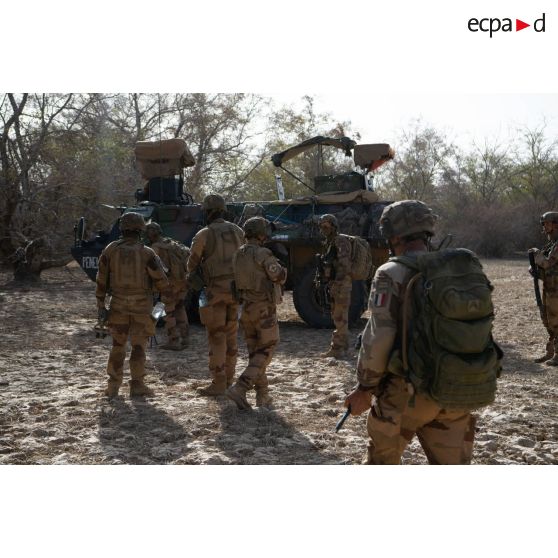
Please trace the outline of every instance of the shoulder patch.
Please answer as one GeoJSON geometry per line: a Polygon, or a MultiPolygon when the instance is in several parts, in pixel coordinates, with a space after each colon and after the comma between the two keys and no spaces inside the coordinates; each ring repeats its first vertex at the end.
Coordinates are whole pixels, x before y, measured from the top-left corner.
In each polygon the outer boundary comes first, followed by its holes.
{"type": "Polygon", "coordinates": [[[388,306],[389,302],[391,298],[392,291],[392,287],[391,283],[389,279],[380,277],[380,278],[375,279],[372,288],[372,306],[376,308],[384,307],[388,306]]]}

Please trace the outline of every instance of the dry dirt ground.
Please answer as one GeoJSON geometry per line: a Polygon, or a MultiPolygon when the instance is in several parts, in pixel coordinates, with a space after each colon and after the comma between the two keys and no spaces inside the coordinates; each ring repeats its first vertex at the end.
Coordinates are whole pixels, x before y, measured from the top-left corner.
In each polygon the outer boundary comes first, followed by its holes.
{"type": "MultiPolygon", "coordinates": [[[[0,464],[16,464],[356,464],[360,462],[366,446],[365,416],[349,418],[339,435],[332,431],[342,412],[342,398],[355,382],[356,353],[345,361],[317,358],[328,345],[330,331],[309,329],[296,315],[289,296],[280,311],[281,343],[268,371],[275,409],[240,412],[227,398],[208,399],[196,395],[196,388],[207,382],[207,344],[203,327],[193,324],[189,349],[176,353],[153,348],[148,351],[148,380],[158,397],[148,400],[130,400],[123,385],[123,396],[109,402],[101,396],[111,338],[96,340],[92,329],[95,318],[94,285],[79,268],[70,266],[45,272],[41,285],[23,288],[11,285],[9,273],[0,273],[0,464]]],[[[483,262],[495,288],[496,319],[495,336],[507,354],[496,403],[478,414],[474,464],[553,464],[558,462],[558,369],[532,363],[532,357],[542,352],[545,339],[524,261],[496,260],[483,262]]],[[[404,454],[404,464],[423,464],[427,462],[416,439],[404,454]]],[[[247,354],[240,336],[238,372],[245,366],[247,354]]],[[[353,340],[359,328],[352,331],[353,340]]]]}

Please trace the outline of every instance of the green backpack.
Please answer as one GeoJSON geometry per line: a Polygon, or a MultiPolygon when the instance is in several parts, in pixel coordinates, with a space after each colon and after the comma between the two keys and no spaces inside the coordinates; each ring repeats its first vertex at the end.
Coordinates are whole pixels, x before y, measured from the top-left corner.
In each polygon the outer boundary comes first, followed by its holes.
{"type": "Polygon", "coordinates": [[[444,409],[462,409],[473,410],[487,405],[495,401],[496,381],[500,374],[503,354],[492,338],[494,311],[491,294],[493,288],[484,272],[478,258],[470,251],[463,248],[424,253],[416,258],[402,256],[390,258],[407,266],[417,272],[408,284],[404,300],[402,346],[403,371],[418,393],[426,393],[444,409]]]}

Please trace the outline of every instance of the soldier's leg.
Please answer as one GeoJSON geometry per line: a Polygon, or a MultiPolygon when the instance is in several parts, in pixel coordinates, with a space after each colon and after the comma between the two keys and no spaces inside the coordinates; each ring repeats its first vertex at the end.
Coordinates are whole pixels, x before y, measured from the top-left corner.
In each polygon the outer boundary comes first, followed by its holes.
{"type": "Polygon", "coordinates": [[[226,317],[227,305],[223,302],[218,302],[207,306],[200,309],[200,317],[206,328],[208,337],[209,355],[209,369],[211,380],[211,384],[205,388],[198,390],[201,395],[223,395],[226,388],[226,379],[225,366],[227,346],[226,323],[226,317]]]}
{"type": "Polygon", "coordinates": [[[549,333],[549,340],[547,344],[547,353],[551,352],[553,356],[548,361],[547,359],[545,364],[552,366],[558,366],[558,297],[546,297],[545,302],[545,306],[547,322],[547,329],[549,333]]]}
{"type": "Polygon", "coordinates": [[[227,385],[231,385],[233,383],[238,355],[238,304],[235,302],[226,305],[226,323],[225,327],[226,345],[225,368],[225,372],[227,380],[227,385]]]}
{"type": "Polygon", "coordinates": [[[181,291],[178,296],[176,310],[175,309],[176,324],[181,340],[181,346],[184,347],[188,344],[189,324],[187,315],[184,303],[186,294],[187,292],[181,291]]]}
{"type": "Polygon", "coordinates": [[[130,396],[142,395],[149,396],[154,394],[152,390],[146,386],[144,382],[145,372],[146,349],[149,338],[155,333],[155,325],[149,315],[145,316],[133,316],[131,321],[130,334],[130,340],[132,348],[129,362],[131,378],[130,387],[130,396]]]}
{"type": "Polygon", "coordinates": [[[112,397],[117,395],[123,379],[123,367],[126,355],[126,344],[130,327],[128,315],[111,311],[109,322],[109,330],[111,334],[113,344],[110,352],[107,366],[108,384],[105,391],[105,395],[112,397]]]}
{"type": "Polygon", "coordinates": [[[228,394],[230,398],[234,400],[242,410],[250,407],[246,399],[246,392],[254,387],[256,388],[256,402],[258,406],[268,405],[272,402],[268,392],[268,382],[265,371],[272,357],[279,338],[279,334],[275,306],[270,304],[262,303],[245,303],[242,319],[242,323],[246,338],[249,352],[249,362],[236,384],[229,389],[228,394]]]}
{"type": "Polygon", "coordinates": [[[406,383],[403,378],[391,375],[382,382],[379,395],[375,399],[367,420],[367,427],[369,438],[366,463],[380,465],[395,465],[400,464],[402,453],[414,435],[415,431],[402,429],[403,416],[407,408],[410,396],[406,383]]]}
{"type": "Polygon", "coordinates": [[[261,352],[260,372],[255,380],[256,400],[256,406],[270,406],[273,400],[269,394],[268,381],[266,371],[267,367],[271,361],[279,341],[279,328],[276,313],[276,306],[270,305],[265,316],[260,318],[259,335],[259,346],[256,352],[261,352]]]}
{"type": "Polygon", "coordinates": [[[335,328],[332,334],[331,342],[332,356],[344,356],[348,348],[349,330],[349,311],[351,296],[352,282],[349,280],[341,283],[332,288],[332,317],[335,328]]]}
{"type": "Polygon", "coordinates": [[[470,464],[473,448],[475,424],[475,417],[468,412],[440,410],[438,414],[434,419],[417,430],[417,434],[430,464],[450,464],[461,465],[470,464]]]}
{"type": "Polygon", "coordinates": [[[167,342],[160,348],[174,350],[180,350],[181,346],[179,332],[177,328],[177,319],[176,315],[178,302],[177,297],[174,297],[165,304],[166,317],[165,318],[165,326],[167,337],[167,342]]]}
{"type": "Polygon", "coordinates": [[[548,323],[546,301],[546,295],[544,295],[544,301],[541,312],[541,318],[544,326],[548,334],[548,338],[545,349],[545,354],[538,357],[534,359],[534,362],[541,363],[546,361],[550,359],[554,356],[555,352],[555,344],[556,340],[555,336],[553,332],[550,328],[548,323]]]}

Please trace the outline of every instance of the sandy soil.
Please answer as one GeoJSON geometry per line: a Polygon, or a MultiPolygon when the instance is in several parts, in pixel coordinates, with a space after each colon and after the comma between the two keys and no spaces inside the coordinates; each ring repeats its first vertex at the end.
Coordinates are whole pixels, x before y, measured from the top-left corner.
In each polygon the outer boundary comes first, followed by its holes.
{"type": "MultiPolygon", "coordinates": [[[[360,464],[366,445],[365,416],[349,419],[339,435],[332,431],[342,412],[342,398],[355,382],[356,353],[345,361],[318,358],[318,354],[327,348],[330,331],[310,329],[296,316],[290,296],[280,309],[281,342],[268,373],[275,404],[273,410],[237,411],[236,406],[225,398],[210,399],[197,396],[195,389],[207,382],[207,346],[204,328],[193,324],[190,348],[177,354],[154,347],[148,351],[148,381],[158,394],[152,400],[130,399],[124,385],[121,396],[110,402],[101,396],[111,338],[96,339],[92,329],[95,319],[94,285],[79,268],[71,266],[45,272],[43,284],[25,289],[11,285],[9,273],[0,273],[0,463],[21,464],[164,464],[360,464]]],[[[532,363],[532,356],[542,353],[545,337],[532,294],[532,283],[523,261],[485,261],[485,268],[495,286],[494,296],[497,309],[495,336],[506,352],[505,367],[495,405],[479,412],[474,464],[549,464],[558,463],[558,369],[532,363]]],[[[404,455],[405,464],[422,464],[427,462],[418,442],[414,441],[404,455]]],[[[238,369],[241,373],[247,354],[241,337],[238,369]]]]}

